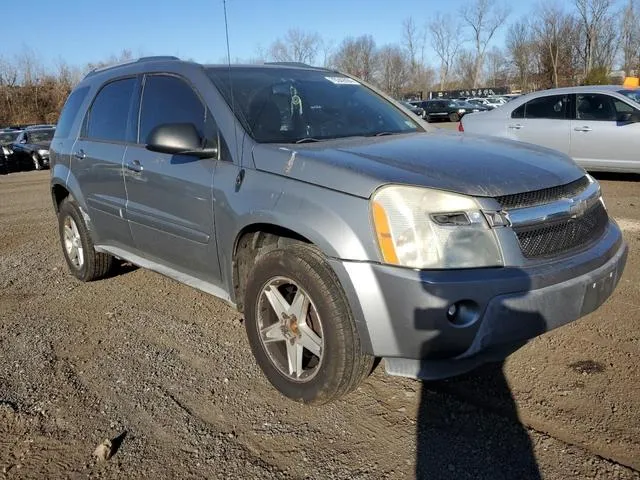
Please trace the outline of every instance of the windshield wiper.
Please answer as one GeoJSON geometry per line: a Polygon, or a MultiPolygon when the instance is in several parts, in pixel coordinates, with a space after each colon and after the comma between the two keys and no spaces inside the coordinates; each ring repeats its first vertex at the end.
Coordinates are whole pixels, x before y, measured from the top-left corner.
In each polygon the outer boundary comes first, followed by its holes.
{"type": "Polygon", "coordinates": [[[316,138],[310,137],[304,137],[294,142],[297,144],[307,143],[318,142],[322,140],[316,138]]]}
{"type": "Polygon", "coordinates": [[[382,136],[393,135],[399,133],[401,132],[398,132],[382,131],[371,135],[369,136],[382,136]]]}

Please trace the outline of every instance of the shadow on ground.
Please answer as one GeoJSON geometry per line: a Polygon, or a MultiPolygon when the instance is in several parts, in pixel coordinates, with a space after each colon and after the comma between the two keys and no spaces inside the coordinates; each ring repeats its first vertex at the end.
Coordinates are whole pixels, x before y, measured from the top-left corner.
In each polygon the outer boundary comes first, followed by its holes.
{"type": "Polygon", "coordinates": [[[421,480],[450,479],[542,479],[527,429],[517,419],[516,406],[502,369],[502,363],[496,363],[483,368],[481,373],[469,374],[456,379],[433,382],[423,382],[417,420],[416,478],[421,480]],[[480,382],[492,390],[491,394],[495,399],[500,415],[490,408],[470,402],[460,400],[460,389],[464,387],[464,380],[471,375],[475,375],[474,383],[480,382]]]}

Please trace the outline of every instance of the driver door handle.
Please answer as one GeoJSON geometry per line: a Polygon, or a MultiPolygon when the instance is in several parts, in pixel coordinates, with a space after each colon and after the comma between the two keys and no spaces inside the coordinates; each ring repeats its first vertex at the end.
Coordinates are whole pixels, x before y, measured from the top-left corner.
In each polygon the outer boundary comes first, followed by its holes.
{"type": "Polygon", "coordinates": [[[83,149],[80,149],[74,153],[74,157],[80,160],[81,160],[87,157],[83,149]]]}
{"type": "Polygon", "coordinates": [[[142,172],[143,171],[143,167],[140,162],[139,160],[132,160],[134,161],[128,163],[125,165],[127,169],[133,172],[138,173],[142,172]]]}
{"type": "Polygon", "coordinates": [[[588,132],[592,131],[592,128],[587,126],[583,126],[581,127],[576,127],[575,126],[574,131],[581,132],[588,132]]]}
{"type": "Polygon", "coordinates": [[[523,128],[523,125],[519,124],[512,124],[507,127],[510,129],[518,130],[523,128]]]}

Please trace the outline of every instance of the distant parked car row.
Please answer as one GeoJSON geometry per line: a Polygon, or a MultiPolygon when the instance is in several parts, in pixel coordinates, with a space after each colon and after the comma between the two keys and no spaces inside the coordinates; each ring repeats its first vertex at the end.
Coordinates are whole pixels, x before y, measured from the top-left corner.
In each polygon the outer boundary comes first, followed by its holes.
{"type": "Polygon", "coordinates": [[[615,171],[640,173],[640,89],[632,89],[619,86],[586,86],[545,90],[524,95],[495,110],[483,115],[465,115],[458,128],[461,132],[502,137],[547,147],[569,155],[582,167],[591,171],[615,171]]]}
{"type": "Polygon", "coordinates": [[[30,169],[40,170],[49,167],[49,146],[55,132],[55,126],[51,125],[29,125],[23,129],[7,128],[0,130],[0,174],[5,174],[15,171],[30,169]]]}
{"type": "Polygon", "coordinates": [[[432,100],[411,101],[410,104],[423,110],[423,118],[428,122],[445,120],[453,122],[457,122],[465,115],[469,113],[476,113],[490,110],[490,108],[484,105],[466,102],[462,100],[442,99],[432,100]]]}

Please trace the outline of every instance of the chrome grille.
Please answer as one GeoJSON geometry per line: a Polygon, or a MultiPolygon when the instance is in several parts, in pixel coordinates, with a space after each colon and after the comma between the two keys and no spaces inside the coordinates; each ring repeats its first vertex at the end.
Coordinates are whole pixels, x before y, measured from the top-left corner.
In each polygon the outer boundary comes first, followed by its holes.
{"type": "Polygon", "coordinates": [[[515,230],[523,255],[528,258],[534,258],[563,253],[586,245],[600,238],[605,231],[608,221],[608,215],[602,203],[598,202],[580,217],[567,219],[557,222],[521,228],[515,230]]]}
{"type": "Polygon", "coordinates": [[[552,202],[564,198],[570,198],[575,196],[584,190],[590,183],[587,176],[583,176],[577,180],[564,185],[533,191],[496,197],[496,199],[505,210],[536,206],[552,202]]]}

